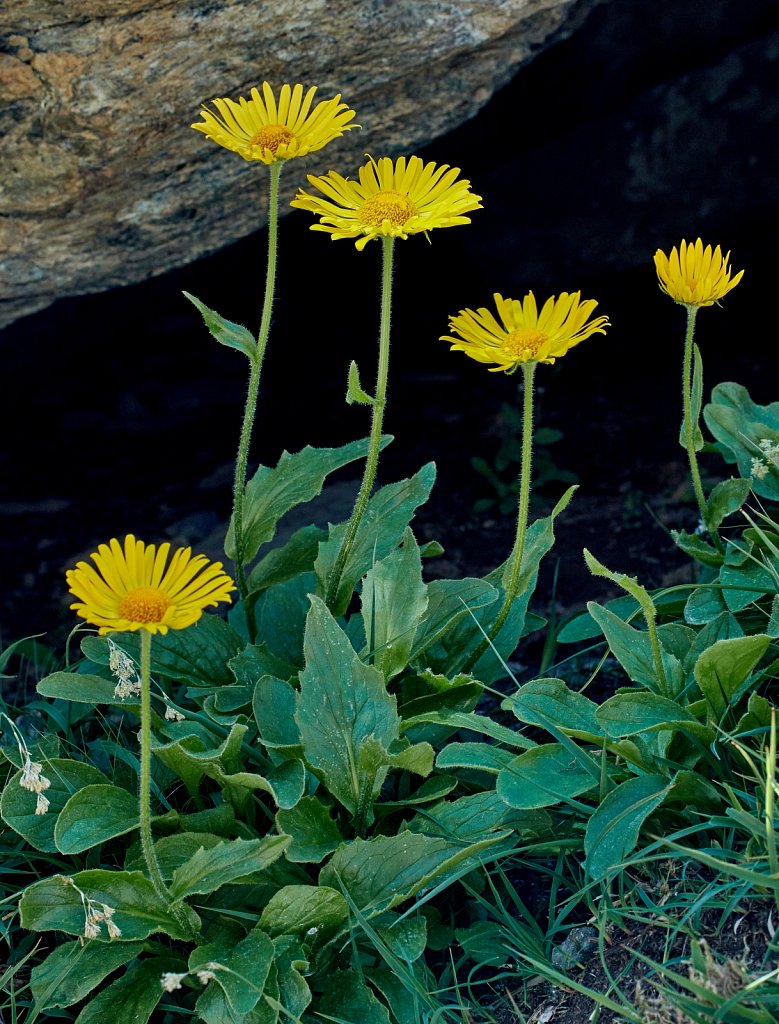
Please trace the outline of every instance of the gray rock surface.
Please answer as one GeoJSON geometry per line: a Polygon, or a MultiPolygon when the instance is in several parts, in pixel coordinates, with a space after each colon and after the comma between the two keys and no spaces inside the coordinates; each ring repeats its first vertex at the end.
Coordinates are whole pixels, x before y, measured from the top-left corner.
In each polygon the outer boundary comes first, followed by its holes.
{"type": "Polygon", "coordinates": [[[194,259],[249,234],[263,224],[266,174],[190,130],[201,103],[225,94],[236,98],[264,79],[277,86],[286,81],[318,84],[321,99],[340,91],[364,127],[298,164],[283,177],[285,199],[293,194],[305,170],[323,172],[335,164],[350,174],[365,153],[410,152],[470,117],[540,49],[574,29],[595,0],[341,0],[77,0],[6,0],[0,22],[0,93],[5,99],[0,119],[0,325],[45,306],[58,298],[135,282],[194,259]]]}

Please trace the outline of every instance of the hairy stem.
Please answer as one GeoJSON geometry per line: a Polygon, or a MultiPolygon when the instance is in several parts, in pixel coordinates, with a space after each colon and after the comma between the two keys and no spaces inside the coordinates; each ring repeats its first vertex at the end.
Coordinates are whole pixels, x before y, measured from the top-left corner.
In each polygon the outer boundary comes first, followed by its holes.
{"type": "Polygon", "coordinates": [[[270,185],[268,209],[268,252],[264,298],[255,356],[252,360],[234,475],[233,518],[235,553],[235,576],[245,613],[250,640],[254,641],[255,629],[253,618],[248,607],[248,588],[245,570],[244,503],[246,479],[250,445],[256,411],[261,373],[270,330],[276,276],[278,241],[278,204],[280,172],[283,164],[279,162],[270,165],[270,185]]]}
{"type": "Polygon", "coordinates": [[[334,566],[328,581],[326,601],[331,608],[336,602],[343,572],[370,497],[375,480],[379,457],[383,419],[385,410],[389,361],[392,295],[393,249],[394,238],[387,236],[382,236],[383,254],[379,354],[376,389],[372,404],[372,417],[368,451],[362,481],[348,525],[334,566]]]}

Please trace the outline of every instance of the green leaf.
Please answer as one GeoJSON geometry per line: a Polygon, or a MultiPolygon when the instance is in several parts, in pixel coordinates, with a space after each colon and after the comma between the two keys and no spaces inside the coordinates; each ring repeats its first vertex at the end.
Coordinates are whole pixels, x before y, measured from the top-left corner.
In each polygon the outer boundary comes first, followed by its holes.
{"type": "Polygon", "coordinates": [[[587,825],[584,844],[587,873],[594,879],[602,879],[609,875],[635,847],[644,821],[663,801],[672,787],[666,780],[657,776],[646,775],[629,779],[607,795],[593,814],[587,825]]]}
{"type": "Polygon", "coordinates": [[[318,863],[337,848],[343,841],[336,822],[331,818],[327,808],[317,796],[304,796],[293,809],[277,811],[276,820],[278,831],[291,837],[291,842],[284,852],[288,860],[297,863],[318,863]]]}
{"type": "Polygon", "coordinates": [[[714,487],[706,503],[706,524],[711,531],[717,529],[725,519],[741,508],[750,493],[750,484],[749,479],[731,478],[720,482],[714,487]]]}
{"type": "Polygon", "coordinates": [[[742,552],[739,564],[733,564],[734,558],[740,556],[731,547],[726,556],[725,562],[720,571],[720,582],[722,586],[722,595],[728,609],[733,612],[741,611],[758,601],[763,595],[774,595],[778,589],[774,575],[763,563],[760,555],[753,557],[750,552],[742,552]]]}
{"type": "MultiPolygon", "coordinates": [[[[337,469],[367,455],[369,441],[362,439],[337,448],[315,448],[308,446],[296,453],[283,452],[276,467],[272,468],[261,466],[246,485],[243,522],[245,550],[244,555],[248,563],[253,559],[262,545],[273,539],[280,519],[290,510],[300,504],[311,500],[321,493],[326,477],[337,469]]],[[[231,558],[235,557],[234,525],[231,519],[225,544],[226,555],[231,558]]],[[[389,443],[391,437],[386,436],[381,439],[383,448],[389,443]]]]}
{"type": "MultiPolygon", "coordinates": [[[[385,558],[400,542],[416,508],[427,500],[435,479],[436,471],[434,463],[429,463],[411,478],[382,487],[370,498],[342,572],[340,585],[332,610],[336,616],[343,615],[357,584],[377,560],[385,558]]],[[[315,569],[323,589],[325,589],[336,562],[348,524],[344,523],[331,527],[328,541],[321,545],[315,569]]]]}
{"type": "Polygon", "coordinates": [[[702,564],[716,568],[722,565],[724,558],[723,554],[717,550],[700,536],[682,531],[671,530],[671,535],[674,542],[682,551],[702,564]]]}
{"type": "MultiPolygon", "coordinates": [[[[655,691],[659,690],[662,684],[658,677],[648,633],[637,629],[624,622],[611,612],[595,602],[588,602],[587,606],[591,615],[600,626],[609,644],[610,649],[632,681],[655,691]]],[[[677,694],[682,688],[684,674],[678,659],[663,649],[661,656],[670,691],[677,694]]]]}
{"type": "Polygon", "coordinates": [[[728,612],[728,608],[725,602],[721,587],[709,587],[703,586],[695,589],[687,600],[684,610],[684,620],[692,625],[705,625],[720,617],[728,612]]]}
{"type": "Polygon", "coordinates": [[[214,978],[207,986],[197,1003],[197,1010],[206,1021],[223,1021],[225,1017],[215,1017],[212,1004],[217,987],[222,991],[231,1010],[237,1015],[249,1014],[261,999],[270,973],[276,951],[269,935],[255,927],[245,938],[234,944],[211,943],[197,948],[191,952],[188,965],[190,971],[213,970],[214,978]],[[210,989],[212,994],[203,999],[210,989]]]}
{"type": "Polygon", "coordinates": [[[498,590],[485,580],[474,578],[466,578],[459,580],[435,580],[427,585],[427,608],[419,626],[408,658],[419,670],[427,667],[426,651],[436,643],[465,616],[473,613],[495,602],[499,595],[498,590]]]}
{"type": "Polygon", "coordinates": [[[468,742],[455,742],[444,746],[437,756],[436,763],[437,769],[446,771],[455,768],[463,768],[484,771],[496,775],[511,762],[515,759],[516,755],[513,751],[506,750],[493,744],[468,742]]]}
{"type": "Polygon", "coordinates": [[[374,774],[361,768],[361,752],[367,738],[375,738],[386,751],[399,736],[400,721],[395,698],[388,693],[381,672],[361,662],[345,635],[321,600],[312,596],[305,634],[305,668],[300,676],[300,690],[295,717],[298,724],[305,759],[315,774],[323,780],[329,792],[353,814],[368,794],[377,795],[387,769],[374,774]]]}
{"type": "Polygon", "coordinates": [[[327,531],[314,525],[310,525],[297,530],[283,546],[271,549],[255,566],[249,576],[248,581],[249,592],[253,595],[301,574],[312,570],[318,552],[319,544],[327,538],[327,531]]]}
{"type": "Polygon", "coordinates": [[[52,853],[57,851],[54,835],[58,815],[74,793],[86,786],[107,782],[107,776],[91,765],[69,759],[53,758],[44,762],[43,775],[49,779],[51,784],[44,794],[50,803],[47,813],[40,815],[35,814],[37,795],[20,787],[22,772],[16,772],[7,780],[0,802],[0,815],[7,825],[26,840],[34,848],[43,852],[52,853]]]}
{"type": "MultiPolygon", "coordinates": [[[[79,872],[71,876],[74,885],[69,884],[67,876],[59,875],[33,883],[24,891],[19,904],[21,925],[25,928],[36,931],[55,930],[78,936],[84,933],[85,911],[77,887],[95,902],[107,904],[115,910],[114,921],[121,930],[123,941],[144,939],[155,932],[164,932],[174,938],[184,940],[190,937],[159,899],[150,881],[139,872],[116,872],[99,869],[93,869],[79,872]]],[[[104,928],[99,938],[92,941],[107,941],[104,928]]]]}
{"type": "Polygon", "coordinates": [[[458,868],[468,861],[475,867],[478,857],[504,838],[507,833],[498,833],[489,839],[465,846],[459,843],[403,831],[393,836],[378,836],[369,840],[356,839],[340,848],[320,873],[319,884],[338,888],[343,886],[358,909],[370,917],[396,906],[431,884],[451,881],[458,868]]]}
{"type": "Polygon", "coordinates": [[[367,987],[361,975],[353,970],[330,971],[327,987],[318,1001],[317,1008],[320,1016],[341,1022],[365,1024],[391,1024],[388,1010],[367,987]]]}
{"type": "Polygon", "coordinates": [[[221,344],[240,351],[253,363],[258,359],[257,341],[246,327],[227,320],[185,290],[183,294],[200,312],[207,328],[214,338],[221,344]]]}
{"type": "MultiPolygon", "coordinates": [[[[702,360],[698,344],[693,344],[693,367],[691,387],[691,401],[690,414],[693,426],[693,444],[695,452],[703,450],[704,440],[699,424],[702,401],[702,360]]],[[[679,443],[682,448],[687,449],[687,442],[685,424],[683,419],[680,429],[679,443]]]]}
{"type": "Polygon", "coordinates": [[[56,946],[43,962],[32,969],[30,987],[38,1011],[56,1007],[70,1006],[84,998],[111,973],[137,956],[145,946],[143,942],[102,943],[74,941],[56,946]]]}
{"type": "Polygon", "coordinates": [[[293,1018],[300,1018],[312,1000],[312,995],[301,971],[308,971],[309,963],[304,949],[297,937],[286,935],[273,940],[275,951],[275,964],[278,972],[279,998],[283,1006],[293,1018]]]}
{"type": "Polygon", "coordinates": [[[426,920],[423,916],[397,918],[391,925],[383,926],[377,926],[376,930],[381,939],[386,943],[392,953],[401,960],[409,964],[419,959],[425,950],[427,937],[427,927],[426,920]]]}
{"type": "MultiPolygon", "coordinates": [[[[205,613],[195,624],[183,630],[171,630],[165,635],[158,634],[153,637],[151,663],[152,675],[160,675],[196,685],[231,685],[235,680],[228,667],[228,662],[245,647],[245,643],[224,620],[215,615],[205,613]]],[[[108,665],[110,653],[106,637],[84,637],[81,648],[86,657],[97,664],[108,665]]],[[[140,661],[138,633],[116,633],[110,638],[139,665],[140,661]]]]}
{"type": "Polygon", "coordinates": [[[753,402],[746,388],[733,382],[725,382],[717,385],[713,390],[710,404],[705,407],[703,414],[705,422],[712,434],[719,442],[726,461],[737,463],[741,476],[748,481],[756,494],[775,501],[779,499],[779,476],[771,472],[762,479],[751,476],[752,458],[760,456],[759,441],[766,439],[775,444],[779,438],[779,401],[763,407],[753,402]]]}
{"type": "Polygon", "coordinates": [[[163,990],[160,984],[161,975],[171,965],[167,959],[155,958],[133,963],[124,974],[103,990],[84,1007],[76,1020],[76,1024],[104,1024],[108,1020],[115,1024],[145,1024],[150,1018],[162,996],[163,990]]]}
{"type": "Polygon", "coordinates": [[[418,812],[408,825],[410,831],[466,842],[475,842],[487,838],[497,830],[512,829],[511,843],[517,835],[530,835],[534,837],[548,833],[551,827],[551,819],[545,811],[517,811],[508,806],[494,790],[461,797],[453,801],[439,803],[428,809],[418,812]]]}
{"type": "Polygon", "coordinates": [[[303,638],[306,619],[309,608],[308,595],[316,590],[316,578],[312,572],[303,574],[267,590],[261,598],[256,610],[258,635],[264,638],[265,645],[272,655],[288,663],[294,671],[303,666],[303,638]]]}
{"type": "MultiPolygon", "coordinates": [[[[567,801],[590,790],[598,784],[593,775],[594,761],[589,769],[560,743],[540,745],[514,759],[498,774],[497,793],[509,806],[521,809],[543,808],[567,801]]],[[[582,759],[590,757],[582,751],[582,759]]]]}
{"type": "Polygon", "coordinates": [[[763,656],[772,638],[765,633],[748,636],[720,640],[701,654],[694,666],[694,677],[709,705],[715,719],[720,720],[734,696],[763,656]]]}
{"type": "Polygon", "coordinates": [[[138,797],[123,789],[109,784],[95,784],[84,787],[72,795],[60,813],[55,827],[54,836],[57,849],[64,854],[73,854],[82,852],[108,840],[127,833],[139,827],[139,812],[138,797]]]}
{"type": "Polygon", "coordinates": [[[100,676],[59,671],[47,676],[38,683],[36,689],[42,696],[95,705],[102,703],[138,707],[138,698],[127,701],[120,700],[115,695],[116,680],[107,679],[100,676]]]}
{"type": "MultiPolygon", "coordinates": [[[[200,848],[210,848],[218,845],[224,841],[224,837],[208,833],[198,832],[181,832],[156,840],[153,845],[163,879],[167,881],[171,879],[175,871],[194,856],[200,848]]],[[[128,852],[124,864],[125,870],[145,870],[146,863],[139,841],[128,852]]]]}
{"type": "Polygon", "coordinates": [[[312,928],[324,933],[337,929],[348,917],[348,906],[341,892],[327,886],[289,885],[282,888],[272,896],[262,913],[259,923],[272,937],[284,934],[303,934],[312,928]]]}
{"type": "Polygon", "coordinates": [[[215,891],[224,885],[237,883],[256,872],[263,871],[281,856],[289,843],[289,838],[285,836],[270,836],[263,839],[242,840],[238,839],[222,843],[210,849],[200,849],[184,864],[174,872],[170,888],[171,894],[177,899],[196,894],[207,894],[215,891]]]}
{"type": "Polygon", "coordinates": [[[270,676],[265,676],[258,681],[255,688],[253,700],[253,712],[260,736],[260,741],[268,748],[277,749],[283,754],[295,756],[301,751],[300,733],[294,718],[297,695],[296,690],[288,683],[270,676]]]}
{"type": "Polygon", "coordinates": [[[175,738],[169,743],[159,743],[152,738],[152,752],[182,780],[191,794],[195,795],[203,775],[220,780],[242,767],[241,746],[248,727],[242,724],[234,724],[226,738],[216,747],[208,747],[207,742],[213,742],[213,737],[196,722],[171,723],[169,731],[175,738]]]}
{"type": "Polygon", "coordinates": [[[375,399],[366,393],[361,387],[358,368],[356,362],[352,359],[348,373],[348,384],[346,400],[349,405],[354,403],[366,405],[375,405],[375,399]]]}
{"type": "Polygon", "coordinates": [[[368,659],[384,676],[387,681],[400,673],[407,665],[419,623],[426,610],[428,601],[427,589],[422,580],[421,555],[412,531],[406,528],[402,545],[373,566],[363,581],[361,613],[365,631],[368,659]]]}
{"type": "Polygon", "coordinates": [[[502,744],[525,749],[536,745],[534,741],[513,730],[502,725],[489,716],[443,708],[443,709],[416,715],[404,720],[402,724],[402,732],[409,731],[421,724],[433,724],[445,726],[449,729],[470,731],[487,736],[502,744]]]}
{"type": "Polygon", "coordinates": [[[690,733],[708,744],[716,738],[713,730],[699,722],[688,710],[674,701],[653,693],[643,692],[629,692],[615,695],[607,700],[598,708],[596,716],[600,729],[613,738],[632,736],[645,732],[668,729],[690,733]]]}
{"type": "Polygon", "coordinates": [[[513,712],[516,718],[523,723],[540,727],[553,733],[555,729],[574,735],[580,734],[597,735],[601,733],[596,717],[597,705],[582,694],[570,689],[563,680],[551,676],[531,681],[523,685],[511,696],[504,700],[502,707],[513,712]]]}

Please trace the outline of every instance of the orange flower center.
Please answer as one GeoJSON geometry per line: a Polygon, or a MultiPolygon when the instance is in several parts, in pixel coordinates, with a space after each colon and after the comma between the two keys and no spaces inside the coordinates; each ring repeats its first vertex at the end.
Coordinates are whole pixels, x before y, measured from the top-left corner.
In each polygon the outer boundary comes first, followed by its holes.
{"type": "Polygon", "coordinates": [[[135,623],[158,623],[162,621],[167,610],[171,604],[169,598],[159,589],[152,587],[140,587],[127,593],[121,600],[118,607],[118,612],[121,617],[135,623]]]}
{"type": "Polygon", "coordinates": [[[380,229],[386,220],[395,227],[402,227],[417,211],[408,198],[395,191],[382,191],[368,198],[364,203],[360,211],[360,217],[363,223],[380,229]]]}
{"type": "Polygon", "coordinates": [[[276,154],[280,145],[289,143],[294,139],[294,135],[287,127],[280,125],[265,125],[250,139],[250,145],[258,147],[264,151],[267,149],[276,154]]]}
{"type": "Polygon", "coordinates": [[[503,350],[519,361],[524,362],[536,359],[541,348],[548,340],[548,336],[545,332],[532,328],[523,327],[512,330],[505,339],[503,345],[503,350]]]}

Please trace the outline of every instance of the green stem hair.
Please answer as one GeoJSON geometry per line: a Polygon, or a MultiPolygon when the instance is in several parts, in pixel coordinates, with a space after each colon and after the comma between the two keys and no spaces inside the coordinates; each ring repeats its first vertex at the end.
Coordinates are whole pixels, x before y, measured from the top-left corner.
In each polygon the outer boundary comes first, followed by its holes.
{"type": "Polygon", "coordinates": [[[269,336],[275,289],[278,241],[278,214],[279,180],[283,163],[270,164],[270,185],[268,209],[268,252],[264,298],[255,356],[252,360],[243,419],[235,468],[234,483],[233,517],[235,541],[235,575],[242,603],[246,614],[249,636],[252,641],[255,635],[255,626],[248,604],[248,587],[245,569],[245,543],[243,523],[244,501],[249,451],[256,411],[262,367],[269,336]]]}
{"type": "Polygon", "coordinates": [[[703,524],[708,529],[717,549],[721,546],[718,534],[708,528],[705,498],[695,448],[695,433],[697,422],[693,422],[692,405],[692,375],[693,347],[695,324],[698,307],[693,305],[687,305],[687,324],[684,349],[682,390],[683,404],[683,424],[685,444],[687,450],[694,492],[703,524]]]}
{"type": "Polygon", "coordinates": [[[166,905],[173,901],[165,885],[154,849],[151,828],[150,793],[151,763],[151,716],[150,693],[150,668],[151,634],[145,629],[140,629],[141,718],[140,743],[140,783],[139,806],[141,845],[148,872],[156,893],[166,905]]]}
{"type": "Polygon", "coordinates": [[[335,564],[328,580],[326,602],[331,609],[337,598],[342,575],[370,497],[375,480],[380,450],[382,427],[386,401],[388,372],[389,364],[394,237],[382,236],[383,251],[381,309],[378,365],[376,390],[372,403],[372,417],[368,451],[362,481],[335,564]]]}

